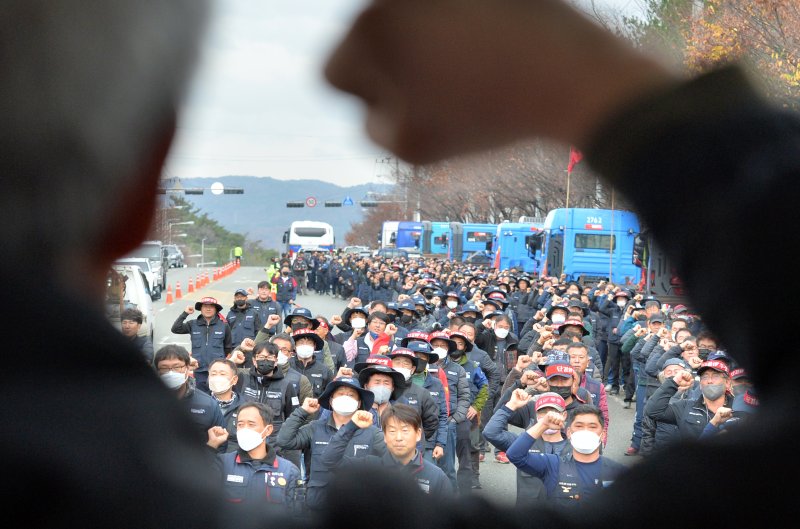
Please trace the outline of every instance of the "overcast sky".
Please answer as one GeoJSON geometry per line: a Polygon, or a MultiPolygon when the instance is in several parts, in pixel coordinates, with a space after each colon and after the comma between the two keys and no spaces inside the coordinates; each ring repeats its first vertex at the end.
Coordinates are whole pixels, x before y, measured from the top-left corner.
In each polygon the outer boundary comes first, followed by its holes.
{"type": "MultiPolygon", "coordinates": [[[[366,139],[362,127],[362,112],[357,103],[335,92],[323,82],[320,71],[328,53],[365,0],[217,0],[216,9],[189,99],[183,111],[176,140],[166,167],[166,176],[183,178],[234,175],[268,176],[280,179],[317,179],[344,185],[384,182],[390,166],[382,162],[387,154],[366,139]]],[[[606,5],[629,12],[636,9],[641,0],[596,0],[597,5],[606,5]]]]}

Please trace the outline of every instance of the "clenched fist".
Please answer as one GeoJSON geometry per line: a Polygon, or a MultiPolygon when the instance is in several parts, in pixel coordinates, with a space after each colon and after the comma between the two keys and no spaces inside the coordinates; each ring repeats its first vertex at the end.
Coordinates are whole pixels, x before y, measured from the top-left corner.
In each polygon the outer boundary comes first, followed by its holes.
{"type": "Polygon", "coordinates": [[[372,425],[373,425],[373,417],[371,412],[363,410],[357,410],[353,415],[351,420],[357,426],[362,429],[365,429],[372,425]]]}
{"type": "Polygon", "coordinates": [[[306,398],[302,405],[302,409],[306,411],[307,413],[312,414],[316,413],[320,409],[320,405],[318,399],[312,398],[306,398]]]}

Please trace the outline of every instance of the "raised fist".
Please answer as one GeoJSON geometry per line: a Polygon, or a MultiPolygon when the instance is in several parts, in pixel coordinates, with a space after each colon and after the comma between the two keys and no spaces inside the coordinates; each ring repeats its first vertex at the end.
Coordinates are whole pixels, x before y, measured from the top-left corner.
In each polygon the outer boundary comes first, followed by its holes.
{"type": "Polygon", "coordinates": [[[515,368],[520,371],[524,371],[532,362],[532,358],[530,356],[522,354],[524,355],[519,355],[515,368]]]}
{"type": "Polygon", "coordinates": [[[369,426],[373,425],[373,418],[372,414],[368,411],[362,410],[357,410],[353,415],[351,420],[357,426],[362,429],[368,428],[369,426]]]}
{"type": "Polygon", "coordinates": [[[307,413],[312,414],[316,413],[320,409],[320,405],[318,399],[312,398],[306,398],[302,405],[302,409],[306,411],[307,413]]]}
{"type": "Polygon", "coordinates": [[[335,315],[330,318],[330,323],[333,325],[337,325],[341,324],[343,320],[342,319],[340,315],[335,315]]]}
{"type": "Polygon", "coordinates": [[[195,311],[194,307],[191,305],[189,305],[185,310],[186,313],[191,314],[195,311]]]}
{"type": "Polygon", "coordinates": [[[255,345],[256,345],[254,340],[250,338],[244,338],[240,345],[240,349],[245,352],[250,352],[254,349],[255,345]]]}
{"type": "Polygon", "coordinates": [[[272,314],[268,316],[267,321],[265,325],[265,328],[272,328],[279,324],[281,320],[280,316],[276,314],[272,314]]]}
{"type": "Polygon", "coordinates": [[[338,371],[337,370],[336,378],[343,377],[352,377],[353,375],[353,370],[350,368],[346,367],[342,366],[344,367],[340,367],[338,371]]]}

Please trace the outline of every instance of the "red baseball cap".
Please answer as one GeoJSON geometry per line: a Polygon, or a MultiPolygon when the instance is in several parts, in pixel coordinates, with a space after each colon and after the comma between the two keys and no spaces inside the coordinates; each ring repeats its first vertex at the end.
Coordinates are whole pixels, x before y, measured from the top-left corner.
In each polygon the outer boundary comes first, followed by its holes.
{"type": "Polygon", "coordinates": [[[704,371],[708,369],[712,369],[719,372],[723,373],[729,376],[730,372],[728,365],[724,362],[719,360],[708,360],[703,362],[697,370],[697,374],[700,375],[704,371]]]}
{"type": "Polygon", "coordinates": [[[574,369],[568,364],[560,363],[555,364],[547,365],[545,372],[545,376],[548,380],[556,376],[569,377],[574,377],[575,373],[574,369]]]}
{"type": "Polygon", "coordinates": [[[545,407],[553,408],[560,412],[566,411],[566,402],[561,396],[553,392],[546,392],[539,395],[535,402],[535,410],[537,411],[545,407]]]}

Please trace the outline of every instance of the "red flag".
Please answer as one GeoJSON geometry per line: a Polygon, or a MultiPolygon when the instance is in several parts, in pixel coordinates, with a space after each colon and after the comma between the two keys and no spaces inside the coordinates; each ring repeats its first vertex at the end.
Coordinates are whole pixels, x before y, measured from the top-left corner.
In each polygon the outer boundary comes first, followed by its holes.
{"type": "Polygon", "coordinates": [[[499,270],[500,266],[500,252],[501,248],[499,245],[498,248],[496,252],[495,257],[493,264],[493,268],[499,270]]]}
{"type": "Polygon", "coordinates": [[[582,153],[573,147],[571,145],[570,150],[570,154],[569,161],[567,169],[568,173],[571,173],[575,165],[582,160],[582,153]]]}

